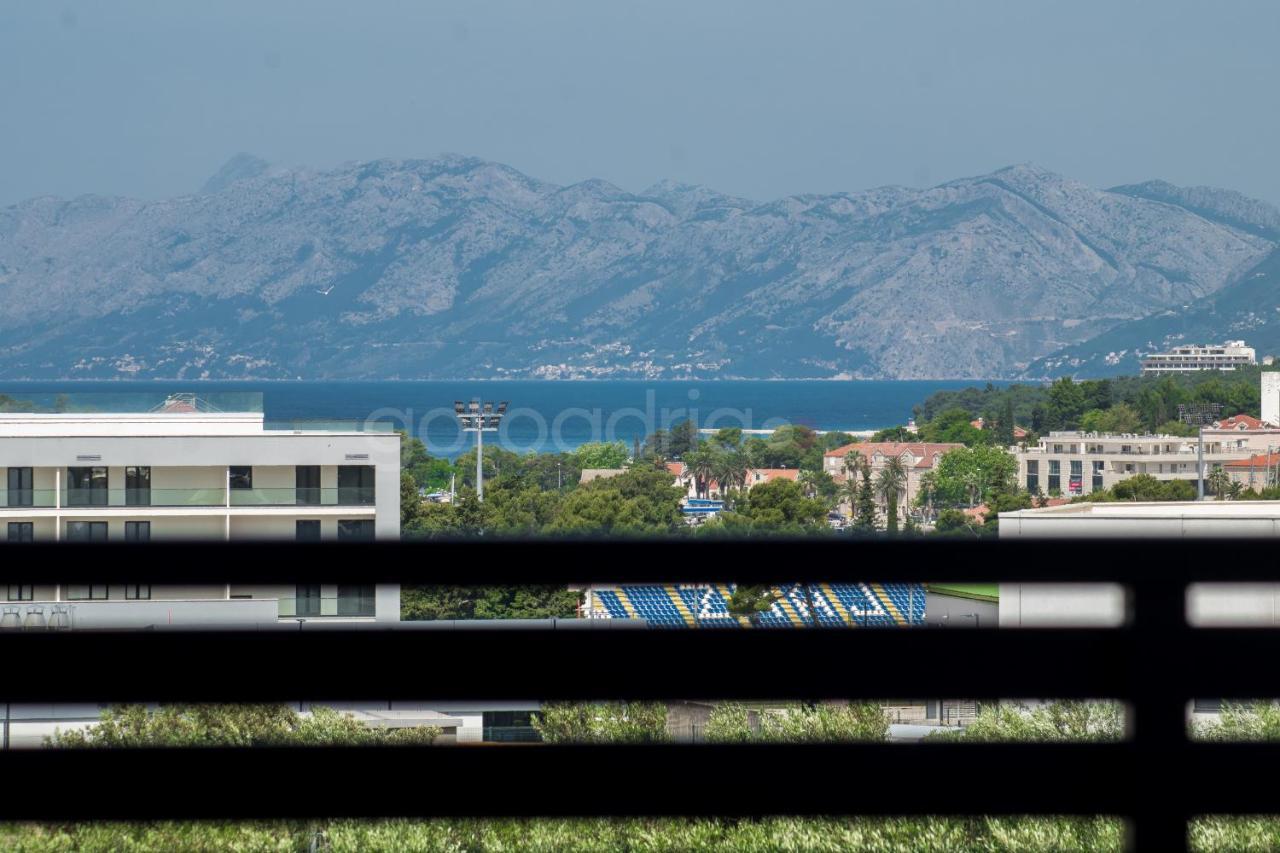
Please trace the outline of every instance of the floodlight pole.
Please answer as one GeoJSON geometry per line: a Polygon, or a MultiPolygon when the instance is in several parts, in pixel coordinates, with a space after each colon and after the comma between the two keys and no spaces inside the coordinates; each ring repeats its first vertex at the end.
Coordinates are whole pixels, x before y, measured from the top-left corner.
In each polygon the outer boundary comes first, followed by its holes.
{"type": "Polygon", "coordinates": [[[1205,497],[1205,491],[1204,450],[1203,433],[1204,427],[1202,422],[1198,428],[1197,467],[1197,496],[1199,501],[1203,501],[1205,497]]]}
{"type": "Polygon", "coordinates": [[[458,401],[454,404],[455,412],[463,432],[475,432],[477,436],[476,453],[476,491],[478,500],[483,502],[483,432],[497,432],[502,418],[505,414],[508,406],[506,401],[500,402],[495,410],[493,402],[483,404],[478,400],[473,400],[468,404],[458,401]]]}

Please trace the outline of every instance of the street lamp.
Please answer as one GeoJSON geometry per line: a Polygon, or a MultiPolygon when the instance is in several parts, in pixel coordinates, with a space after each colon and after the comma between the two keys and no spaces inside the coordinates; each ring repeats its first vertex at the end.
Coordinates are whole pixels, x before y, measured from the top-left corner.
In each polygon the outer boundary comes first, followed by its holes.
{"type": "Polygon", "coordinates": [[[455,412],[463,432],[475,432],[477,441],[476,480],[477,499],[483,502],[483,432],[496,432],[508,406],[506,401],[498,402],[496,411],[492,402],[482,403],[476,399],[465,404],[461,401],[454,401],[455,412]]]}

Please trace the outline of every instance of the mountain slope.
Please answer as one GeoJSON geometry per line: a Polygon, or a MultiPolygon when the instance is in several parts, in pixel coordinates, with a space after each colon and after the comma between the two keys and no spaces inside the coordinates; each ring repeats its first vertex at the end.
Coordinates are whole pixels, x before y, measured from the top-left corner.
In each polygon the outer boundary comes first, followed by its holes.
{"type": "Polygon", "coordinates": [[[666,181],[636,195],[594,179],[566,187],[541,182],[500,164],[450,154],[429,160],[357,162],[326,171],[273,169],[240,154],[197,195],[150,203],[118,198],[35,199],[0,211],[0,375],[11,378],[102,377],[259,378],[638,377],[965,377],[1014,375],[1038,360],[1127,322],[1216,294],[1277,248],[1256,211],[1213,215],[1135,191],[1101,191],[1026,164],[924,190],[890,187],[855,193],[795,196],[763,204],[666,181]]]}

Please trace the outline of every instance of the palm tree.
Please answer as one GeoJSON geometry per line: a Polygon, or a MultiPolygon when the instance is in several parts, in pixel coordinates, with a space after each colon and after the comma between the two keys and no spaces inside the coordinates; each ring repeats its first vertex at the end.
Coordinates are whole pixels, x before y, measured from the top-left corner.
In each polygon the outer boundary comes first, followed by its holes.
{"type": "Polygon", "coordinates": [[[851,514],[856,514],[857,500],[859,496],[859,478],[863,467],[868,463],[860,451],[853,450],[845,455],[842,467],[845,475],[844,492],[849,502],[851,514]]]}
{"type": "Polygon", "coordinates": [[[713,475],[720,484],[723,498],[731,488],[740,491],[745,488],[749,469],[744,455],[739,451],[721,452],[716,458],[713,467],[713,475]]]}
{"type": "Polygon", "coordinates": [[[687,454],[685,460],[686,468],[691,472],[695,479],[695,490],[698,497],[707,498],[710,480],[714,473],[715,460],[710,451],[703,448],[699,448],[687,454]]]}
{"type": "Polygon", "coordinates": [[[1206,479],[1208,485],[1215,495],[1217,500],[1226,500],[1230,490],[1231,482],[1230,476],[1222,467],[1218,466],[1213,469],[1208,475],[1206,479]]]}
{"type": "Polygon", "coordinates": [[[936,474],[932,471],[927,471],[920,477],[917,501],[921,506],[925,518],[931,521],[933,516],[934,502],[937,493],[936,474]]]}
{"type": "Polygon", "coordinates": [[[876,490],[878,495],[886,503],[886,531],[892,533],[897,531],[899,501],[905,489],[908,476],[905,466],[900,457],[890,457],[877,476],[876,490]]]}

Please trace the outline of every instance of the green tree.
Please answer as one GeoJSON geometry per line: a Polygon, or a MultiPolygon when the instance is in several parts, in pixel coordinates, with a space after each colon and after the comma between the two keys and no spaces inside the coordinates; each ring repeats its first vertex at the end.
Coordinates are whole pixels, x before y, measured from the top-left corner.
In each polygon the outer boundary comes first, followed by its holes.
{"type": "Polygon", "coordinates": [[[399,431],[401,438],[401,470],[409,475],[417,486],[432,491],[439,491],[449,488],[454,471],[453,465],[446,460],[433,457],[428,453],[425,445],[420,438],[409,436],[405,431],[399,431]]]}
{"type": "Polygon", "coordinates": [[[673,425],[667,434],[667,455],[677,459],[682,459],[698,445],[698,437],[696,425],[690,420],[686,419],[673,425]]]}
{"type": "Polygon", "coordinates": [[[1015,457],[1001,447],[985,446],[960,448],[945,453],[934,468],[934,480],[937,500],[942,504],[950,507],[962,506],[973,507],[986,500],[991,492],[1011,489],[1018,465],[1015,457]]]}
{"type": "Polygon", "coordinates": [[[118,705],[103,711],[98,724],[89,728],[59,731],[46,739],[46,746],[61,748],[228,747],[306,745],[369,745],[381,743],[431,743],[442,731],[433,727],[390,729],[366,727],[349,715],[318,706],[305,716],[284,705],[216,705],[166,705],[154,710],[141,705],[118,705]]]}
{"type": "Polygon", "coordinates": [[[877,703],[861,703],[804,705],[798,703],[752,710],[739,703],[722,703],[713,708],[703,733],[709,742],[727,743],[758,742],[815,743],[876,742],[886,740],[888,733],[888,719],[883,709],[877,703]]]}
{"type": "Polygon", "coordinates": [[[586,443],[578,447],[573,454],[578,465],[579,469],[615,469],[623,467],[627,463],[629,454],[625,443],[621,441],[613,442],[598,442],[586,443]]]}
{"type": "Polygon", "coordinates": [[[1117,702],[1056,701],[1029,708],[1024,705],[997,704],[984,706],[970,725],[956,732],[936,733],[930,739],[996,742],[1116,742],[1125,738],[1124,708],[1117,702]]]}
{"type": "Polygon", "coordinates": [[[619,535],[676,534],[687,530],[679,509],[684,492],[673,484],[671,474],[664,469],[633,468],[617,476],[594,480],[575,489],[564,497],[553,521],[545,530],[550,534],[564,536],[587,535],[619,535]]]}
{"type": "Polygon", "coordinates": [[[886,532],[892,535],[898,532],[898,510],[899,500],[906,488],[908,476],[904,463],[899,457],[890,457],[877,475],[876,492],[885,503],[886,509],[886,532]]]}
{"type": "Polygon", "coordinates": [[[722,521],[730,531],[741,535],[758,533],[779,534],[803,534],[815,531],[827,532],[829,528],[826,522],[827,506],[821,499],[807,497],[800,483],[786,479],[776,479],[757,485],[741,495],[735,503],[732,511],[722,514],[722,521]]]}
{"type": "Polygon", "coordinates": [[[963,408],[956,407],[940,412],[935,418],[919,426],[920,439],[928,442],[947,443],[962,443],[968,446],[975,446],[989,444],[993,437],[991,431],[979,429],[972,425],[973,415],[963,408]]]}
{"type": "Polygon", "coordinates": [[[920,436],[910,431],[904,426],[895,426],[880,430],[874,433],[868,441],[875,443],[890,442],[900,442],[902,443],[913,442],[920,440],[920,436]]]}
{"type": "Polygon", "coordinates": [[[854,533],[860,535],[870,535],[876,532],[876,516],[873,485],[870,466],[864,459],[859,467],[860,481],[857,491],[854,529],[854,533]]]}
{"type": "Polygon", "coordinates": [[[561,586],[547,585],[524,585],[520,586],[408,586],[401,589],[401,619],[407,621],[474,619],[539,619],[576,617],[581,594],[561,586]]]}
{"type": "Polygon", "coordinates": [[[555,744],[592,743],[655,743],[669,740],[667,725],[667,709],[664,704],[647,702],[612,702],[599,704],[581,703],[546,703],[533,720],[533,726],[545,742],[555,744]]]}
{"type": "Polygon", "coordinates": [[[1218,501],[1226,500],[1230,495],[1232,483],[1230,476],[1221,466],[1214,466],[1206,477],[1206,485],[1218,501]]]}
{"type": "Polygon", "coordinates": [[[737,585],[726,604],[729,613],[738,617],[746,617],[753,626],[758,626],[764,613],[769,611],[778,598],[772,587],[765,585],[737,585]]]}

